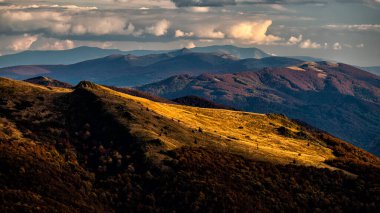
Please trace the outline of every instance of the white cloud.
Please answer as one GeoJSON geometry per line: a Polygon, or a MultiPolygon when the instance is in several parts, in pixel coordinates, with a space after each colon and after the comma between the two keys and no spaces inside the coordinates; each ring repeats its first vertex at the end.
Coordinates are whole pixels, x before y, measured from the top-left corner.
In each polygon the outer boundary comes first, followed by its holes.
{"type": "Polygon", "coordinates": [[[112,3],[108,3],[107,6],[113,6],[119,8],[121,7],[126,8],[134,8],[138,9],[143,7],[150,8],[158,8],[171,9],[175,9],[176,7],[173,2],[172,2],[169,0],[101,0],[104,1],[108,1],[112,3]]]}
{"type": "Polygon", "coordinates": [[[54,4],[56,5],[40,4],[32,4],[30,5],[2,5],[0,6],[0,10],[11,10],[30,9],[63,9],[77,11],[92,10],[96,10],[99,8],[91,6],[86,6],[68,5],[60,5],[54,4]]]}
{"type": "Polygon", "coordinates": [[[348,48],[352,48],[353,46],[349,44],[344,43],[343,46],[344,47],[348,48]]]}
{"type": "Polygon", "coordinates": [[[293,11],[280,4],[269,4],[269,6],[271,9],[283,12],[293,12],[293,11]]]}
{"type": "Polygon", "coordinates": [[[333,44],[333,50],[341,50],[342,49],[342,45],[338,42],[337,42],[333,44]]]}
{"type": "Polygon", "coordinates": [[[60,50],[71,49],[75,47],[75,45],[74,41],[70,40],[62,40],[44,39],[43,44],[40,44],[37,48],[37,49],[46,50],[60,50]]]}
{"type": "Polygon", "coordinates": [[[65,15],[61,13],[53,11],[28,11],[30,12],[22,11],[7,11],[1,14],[0,13],[1,21],[0,28],[10,30],[14,32],[26,32],[42,30],[48,30],[55,33],[62,33],[67,31],[71,27],[67,23],[71,20],[71,16],[65,15]]]}
{"type": "MultiPolygon", "coordinates": [[[[127,25],[127,21],[120,17],[113,16],[109,17],[98,18],[90,17],[86,17],[79,20],[71,25],[71,30],[72,34],[78,35],[89,34],[97,35],[118,34],[122,34],[126,33],[125,28],[127,25]]],[[[133,27],[130,24],[129,27],[129,34],[133,27]]]]}
{"type": "Polygon", "coordinates": [[[300,43],[303,39],[303,35],[301,33],[298,37],[292,36],[290,37],[287,43],[289,45],[295,45],[300,43]]]}
{"type": "Polygon", "coordinates": [[[188,8],[189,11],[197,13],[205,13],[209,12],[210,8],[208,7],[192,7],[188,8]]]}
{"type": "Polygon", "coordinates": [[[325,25],[324,27],[328,29],[339,30],[357,31],[380,31],[380,25],[378,24],[361,24],[359,25],[325,25]]]}
{"type": "Polygon", "coordinates": [[[314,42],[313,42],[309,39],[308,39],[304,41],[299,44],[299,47],[303,49],[318,49],[322,47],[321,44],[314,42]]]}
{"type": "Polygon", "coordinates": [[[273,35],[267,35],[268,28],[272,25],[272,20],[263,20],[265,21],[251,22],[242,22],[232,26],[228,35],[232,38],[246,41],[250,43],[254,43],[258,44],[269,43],[281,40],[281,38],[273,35]]]}
{"type": "Polygon", "coordinates": [[[184,32],[180,30],[176,30],[175,32],[175,36],[176,38],[181,37],[190,37],[194,35],[194,33],[192,32],[184,32]]]}
{"type": "Polygon", "coordinates": [[[21,51],[29,49],[34,42],[38,40],[38,36],[36,35],[23,34],[25,35],[18,37],[14,38],[8,46],[7,48],[13,51],[21,51]]]}
{"type": "Polygon", "coordinates": [[[185,48],[190,49],[194,48],[197,46],[192,42],[188,43],[185,47],[185,48]]]}
{"type": "MultiPolygon", "coordinates": [[[[357,44],[356,47],[359,48],[363,48],[364,46],[364,44],[362,42],[361,44],[357,44]]],[[[380,0],[377,0],[379,1],[380,1],[380,0]]]]}
{"type": "Polygon", "coordinates": [[[146,28],[146,32],[157,36],[162,36],[166,34],[170,26],[170,22],[168,20],[164,19],[159,21],[156,24],[150,27],[146,28]]]}
{"type": "Polygon", "coordinates": [[[197,31],[195,32],[196,36],[197,36],[204,39],[204,38],[209,39],[220,39],[225,38],[225,34],[222,31],[218,30],[211,26],[204,26],[195,30],[197,31]]]}
{"type": "Polygon", "coordinates": [[[0,13],[1,22],[0,27],[4,30],[10,30],[14,32],[23,32],[40,31],[42,30],[48,33],[60,35],[107,35],[109,34],[126,35],[132,34],[134,29],[133,25],[128,25],[128,21],[124,18],[119,16],[113,15],[100,16],[98,13],[90,13],[83,16],[77,16],[65,13],[54,11],[7,11],[1,14],[0,13]]]}

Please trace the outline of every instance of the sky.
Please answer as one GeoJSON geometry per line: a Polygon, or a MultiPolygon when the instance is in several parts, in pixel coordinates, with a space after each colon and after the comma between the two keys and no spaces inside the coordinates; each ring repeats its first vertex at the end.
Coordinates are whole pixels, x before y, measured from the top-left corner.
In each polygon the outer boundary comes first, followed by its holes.
{"type": "Polygon", "coordinates": [[[217,0],[60,0],[56,1],[48,0],[0,0],[0,54],[4,55],[27,50],[57,50],[68,49],[80,46],[94,46],[104,48],[114,48],[124,50],[147,49],[153,50],[215,45],[233,45],[243,47],[257,47],[273,55],[286,56],[310,56],[362,66],[380,66],[380,0],[217,0]]]}

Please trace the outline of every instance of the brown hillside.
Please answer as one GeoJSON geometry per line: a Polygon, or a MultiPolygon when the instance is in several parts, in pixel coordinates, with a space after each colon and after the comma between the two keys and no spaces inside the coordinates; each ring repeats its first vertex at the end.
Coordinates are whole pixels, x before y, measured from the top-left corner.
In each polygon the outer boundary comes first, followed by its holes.
{"type": "Polygon", "coordinates": [[[228,211],[374,211],[379,208],[380,159],[362,150],[303,124],[289,120],[284,116],[271,114],[267,115],[217,109],[207,109],[156,102],[122,93],[88,82],[81,83],[73,91],[54,88],[48,88],[27,83],[0,78],[0,177],[0,212],[36,211],[50,212],[54,209],[64,212],[100,212],[143,211],[161,212],[228,211]]]}

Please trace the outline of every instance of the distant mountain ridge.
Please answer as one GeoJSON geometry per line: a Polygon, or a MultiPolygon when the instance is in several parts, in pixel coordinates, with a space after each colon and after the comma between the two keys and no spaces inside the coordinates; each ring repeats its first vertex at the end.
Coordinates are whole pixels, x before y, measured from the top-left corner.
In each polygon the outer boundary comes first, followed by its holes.
{"type": "Polygon", "coordinates": [[[42,76],[39,76],[37,77],[24,80],[25,81],[31,83],[32,83],[43,86],[49,86],[65,88],[72,88],[73,86],[73,85],[63,82],[57,80],[42,76]]]}
{"type": "MultiPolygon", "coordinates": [[[[58,65],[63,64],[65,65],[77,63],[84,61],[103,57],[111,55],[126,55],[130,54],[138,56],[154,54],[161,54],[175,51],[177,50],[138,50],[124,51],[116,49],[105,49],[94,47],[82,46],[76,48],[65,50],[30,50],[18,53],[0,56],[0,68],[5,67],[24,65],[58,65]]],[[[244,48],[228,45],[217,45],[219,46],[197,47],[190,49],[195,52],[209,53],[214,52],[221,52],[231,54],[241,58],[254,58],[258,59],[271,56],[270,55],[257,48],[244,48]]]]}
{"type": "Polygon", "coordinates": [[[182,75],[169,78],[159,82],[139,87],[137,89],[169,99],[190,95],[195,95],[228,106],[247,111],[266,113],[272,112],[279,113],[302,120],[354,144],[380,155],[380,103],[380,77],[348,65],[326,62],[307,62],[297,66],[292,66],[285,68],[266,68],[259,71],[221,74],[203,74],[198,76],[182,75]]]}
{"type": "Polygon", "coordinates": [[[89,80],[99,84],[121,86],[132,86],[141,85],[157,81],[175,75],[183,74],[198,75],[204,73],[217,73],[238,72],[252,70],[259,70],[265,67],[284,67],[296,65],[304,61],[290,58],[278,57],[268,57],[260,59],[240,59],[233,55],[223,52],[203,53],[197,52],[187,49],[182,49],[173,52],[158,54],[143,55],[143,56],[115,54],[101,58],[90,60],[70,65],[45,65],[9,67],[0,69],[0,76],[16,79],[24,79],[42,75],[73,84],[75,84],[82,80],[89,80]]]}
{"type": "Polygon", "coordinates": [[[380,66],[374,66],[370,67],[362,67],[362,69],[377,75],[380,76],[380,66]]]}

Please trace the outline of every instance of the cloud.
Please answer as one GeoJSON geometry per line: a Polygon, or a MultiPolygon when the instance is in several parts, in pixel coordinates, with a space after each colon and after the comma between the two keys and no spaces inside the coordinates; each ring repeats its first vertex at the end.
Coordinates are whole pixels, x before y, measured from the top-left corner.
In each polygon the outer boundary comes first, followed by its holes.
{"type": "Polygon", "coordinates": [[[220,39],[225,38],[225,33],[224,33],[221,31],[214,28],[216,27],[208,26],[203,26],[200,28],[196,29],[195,35],[203,39],[220,39]]]}
{"type": "Polygon", "coordinates": [[[263,20],[265,21],[251,22],[243,22],[236,24],[232,26],[229,33],[229,37],[232,38],[246,41],[250,43],[261,44],[269,43],[281,40],[281,38],[273,35],[267,35],[267,32],[270,25],[272,25],[272,20],[263,20]]]}
{"type": "Polygon", "coordinates": [[[380,25],[378,24],[362,24],[358,25],[325,25],[324,28],[329,29],[336,30],[340,30],[357,31],[380,31],[380,25]]]}
{"type": "MultiPolygon", "coordinates": [[[[270,0],[170,0],[178,7],[219,7],[232,5],[247,4],[270,4],[274,5],[287,4],[309,4],[326,3],[326,1],[322,0],[270,0]]],[[[273,8],[276,9],[283,9],[278,6],[274,6],[278,8],[273,8]]]]}
{"type": "Polygon", "coordinates": [[[318,49],[322,47],[321,44],[314,42],[313,42],[309,39],[308,39],[304,41],[299,44],[299,47],[303,49],[318,49]]]}
{"type": "MultiPolygon", "coordinates": [[[[364,44],[362,42],[361,44],[357,44],[356,47],[359,48],[363,48],[364,46],[364,44]]],[[[380,3],[380,0],[378,0],[379,1],[380,3]]]]}
{"type": "Polygon", "coordinates": [[[129,25],[127,29],[127,31],[125,31],[125,29],[127,25],[127,21],[120,17],[113,16],[109,17],[96,18],[92,17],[85,17],[78,20],[74,23],[71,24],[70,30],[72,34],[77,35],[82,35],[87,34],[98,35],[117,34],[132,33],[133,29],[134,29],[133,25],[129,25]]]}
{"type": "Polygon", "coordinates": [[[280,6],[282,5],[295,4],[303,5],[302,4],[325,5],[329,3],[337,3],[341,4],[350,3],[355,3],[373,6],[379,3],[380,0],[333,0],[329,1],[323,0],[170,0],[178,7],[218,7],[234,5],[258,5],[256,4],[263,5],[276,5],[272,8],[276,10],[288,11],[288,9],[280,6]]]}
{"type": "Polygon", "coordinates": [[[233,0],[170,0],[178,7],[217,7],[229,5],[235,5],[237,1],[233,0]]]}
{"type": "Polygon", "coordinates": [[[208,7],[190,7],[188,10],[192,12],[199,13],[205,13],[209,12],[210,8],[208,7]]]}
{"type": "Polygon", "coordinates": [[[133,9],[147,8],[151,9],[155,8],[159,8],[172,9],[176,8],[175,4],[170,0],[98,0],[99,2],[104,1],[101,3],[106,3],[108,7],[109,6],[113,6],[117,8],[130,8],[128,9],[135,8],[133,9]],[[108,3],[105,2],[109,1],[108,2],[108,3]]]}
{"type": "Polygon", "coordinates": [[[192,42],[188,43],[185,47],[185,48],[190,49],[194,48],[197,46],[192,42]]]}
{"type": "Polygon", "coordinates": [[[170,22],[168,20],[164,19],[159,21],[156,24],[150,27],[146,28],[146,32],[157,36],[162,36],[166,34],[170,26],[170,22]]]}
{"type": "Polygon", "coordinates": [[[183,37],[190,37],[194,35],[194,33],[192,32],[184,32],[180,30],[176,30],[175,32],[175,36],[176,38],[183,37]]]}
{"type": "Polygon", "coordinates": [[[341,50],[342,49],[342,45],[338,42],[337,42],[333,44],[333,50],[341,50]]]}
{"type": "Polygon", "coordinates": [[[24,9],[22,10],[29,9],[61,9],[77,11],[93,10],[97,10],[99,8],[92,6],[86,6],[68,5],[62,5],[54,4],[56,5],[40,4],[32,4],[30,5],[0,5],[0,10],[17,10],[24,9]]]}
{"type": "Polygon", "coordinates": [[[343,46],[344,47],[349,48],[353,48],[353,46],[349,44],[344,43],[343,46]]]}
{"type": "Polygon", "coordinates": [[[34,42],[38,40],[38,36],[36,35],[23,34],[25,35],[18,37],[14,38],[8,46],[7,48],[13,51],[21,51],[29,49],[34,42]]]}
{"type": "Polygon", "coordinates": [[[46,39],[40,39],[43,40],[39,46],[38,45],[37,49],[44,50],[60,50],[71,49],[75,47],[75,42],[71,40],[66,39],[66,40],[47,39],[46,39]]]}
{"type": "Polygon", "coordinates": [[[280,4],[269,4],[269,6],[271,9],[283,12],[294,12],[294,11],[287,8],[280,4]]]}
{"type": "Polygon", "coordinates": [[[301,34],[297,37],[291,36],[288,41],[287,44],[290,45],[295,45],[299,43],[303,40],[303,35],[301,34]]]}
{"type": "Polygon", "coordinates": [[[22,32],[27,32],[41,30],[48,30],[55,33],[62,33],[68,30],[70,26],[66,24],[71,20],[70,16],[58,12],[52,11],[35,11],[31,12],[21,11],[6,11],[0,15],[0,27],[3,31],[22,32]]]}
{"type": "Polygon", "coordinates": [[[97,13],[82,14],[81,16],[76,16],[69,13],[64,13],[56,11],[6,11],[0,15],[0,29],[4,32],[10,31],[15,32],[28,33],[34,31],[44,31],[45,33],[59,35],[106,35],[110,34],[125,35],[133,34],[134,26],[128,23],[126,19],[122,17],[114,15],[105,15],[101,16],[97,13]]]}

